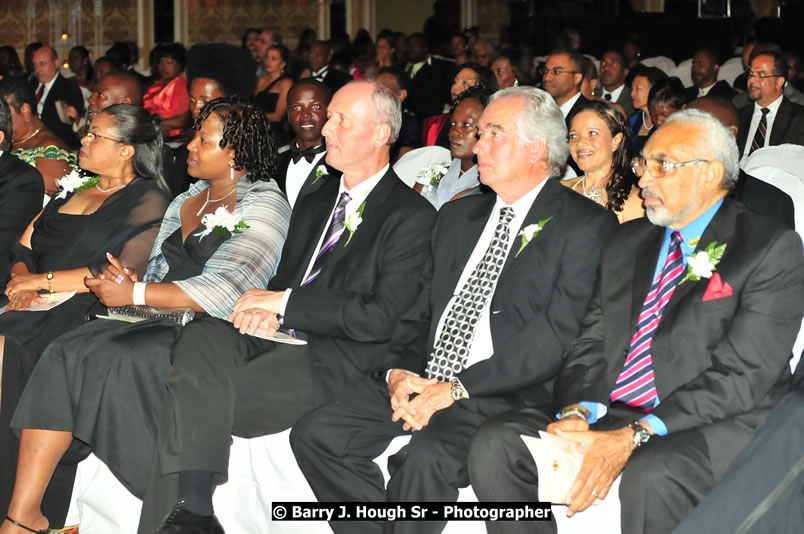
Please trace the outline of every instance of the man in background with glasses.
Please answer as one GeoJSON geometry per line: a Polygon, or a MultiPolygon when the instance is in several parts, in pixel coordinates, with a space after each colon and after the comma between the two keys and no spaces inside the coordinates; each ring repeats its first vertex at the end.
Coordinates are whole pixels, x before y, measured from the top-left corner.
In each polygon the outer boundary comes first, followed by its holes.
{"type": "Polygon", "coordinates": [[[570,49],[565,51],[554,52],[547,60],[545,65],[542,69],[543,81],[543,87],[553,98],[560,109],[565,119],[569,116],[572,110],[583,105],[588,101],[580,92],[580,88],[583,77],[583,57],[579,51],[570,49]]]}
{"type": "Polygon", "coordinates": [[[744,159],[760,148],[788,143],[804,145],[804,107],[794,103],[783,95],[788,75],[786,61],[780,53],[772,51],[756,54],[752,59],[748,71],[747,91],[750,100],[754,102],[753,106],[746,106],[740,110],[738,146],[740,156],[744,159]]]}
{"type": "MultiPolygon", "coordinates": [[[[475,436],[469,456],[470,481],[481,501],[538,501],[539,472],[520,435],[537,436],[541,429],[575,443],[586,456],[565,498],[569,517],[599,500],[620,499],[623,534],[669,533],[719,480],[787,390],[791,378],[788,362],[804,309],[804,260],[801,239],[776,221],[754,213],[726,196],[738,177],[738,151],[732,132],[711,114],[687,109],[671,116],[646,143],[643,155],[632,162],[645,202],[647,217],[617,227],[605,243],[598,282],[580,333],[566,354],[554,391],[554,409],[543,412],[527,408],[485,422],[475,436]],[[609,493],[620,474],[618,490],[609,493]]],[[[555,522],[486,524],[489,532],[556,532],[555,522]]]]}

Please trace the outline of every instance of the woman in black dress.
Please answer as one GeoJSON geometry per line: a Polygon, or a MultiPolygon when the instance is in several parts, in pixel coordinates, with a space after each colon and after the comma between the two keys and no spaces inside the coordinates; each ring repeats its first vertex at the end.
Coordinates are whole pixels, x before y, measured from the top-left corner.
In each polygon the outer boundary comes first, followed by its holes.
{"type": "MultiPolygon", "coordinates": [[[[271,180],[275,150],[267,120],[257,108],[220,98],[205,105],[195,122],[196,133],[189,147],[188,170],[200,181],[172,202],[166,214],[142,284],[124,262],[111,258],[111,266],[88,284],[104,304],[114,306],[142,303],[159,307],[184,307],[226,319],[239,295],[253,287],[265,287],[275,271],[287,231],[291,210],[275,181],[271,180]],[[238,231],[212,231],[209,217],[224,208],[248,226],[238,231]]],[[[133,494],[142,496],[151,460],[158,412],[170,363],[170,347],[181,326],[168,319],[153,319],[133,324],[99,320],[61,336],[46,349],[21,400],[11,427],[22,430],[18,476],[8,516],[34,530],[44,528],[49,522],[39,511],[41,499],[53,471],[59,461],[76,463],[92,449],[133,494]]],[[[2,534],[24,531],[9,520],[0,527],[2,534]]]]}
{"type": "Polygon", "coordinates": [[[83,138],[79,158],[80,167],[98,176],[75,189],[62,180],[63,194],[57,195],[28,227],[12,251],[11,279],[5,289],[9,310],[0,315],[0,357],[2,361],[2,399],[0,403],[0,514],[4,514],[8,506],[15,468],[18,442],[8,430],[11,417],[23,388],[42,351],[52,340],[82,324],[87,314],[103,308],[84,284],[84,278],[100,274],[108,265],[107,252],[121,259],[137,273],[144,275],[149,255],[169,201],[164,191],[162,177],[162,134],[159,122],[138,106],[119,104],[108,108],[92,121],[88,134],[83,138]],[[34,302],[44,300],[38,293],[78,291],[71,299],[48,311],[25,311],[34,302]]]}

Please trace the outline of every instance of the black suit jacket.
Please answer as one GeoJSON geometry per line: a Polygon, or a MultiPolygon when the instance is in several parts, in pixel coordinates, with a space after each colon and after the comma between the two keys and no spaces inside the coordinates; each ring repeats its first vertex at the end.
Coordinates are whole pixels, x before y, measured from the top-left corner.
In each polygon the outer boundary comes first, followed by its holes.
{"type": "MultiPolygon", "coordinates": [[[[731,101],[737,93],[725,80],[718,80],[712,87],[707,94],[707,96],[720,98],[731,101]]],[[[685,89],[687,102],[690,102],[698,98],[699,87],[693,85],[685,89]]]]}
{"type": "Polygon", "coordinates": [[[80,140],[77,134],[72,129],[72,125],[63,123],[59,117],[56,108],[56,101],[63,101],[76,108],[80,117],[84,112],[84,103],[83,96],[79,87],[74,81],[63,77],[60,73],[57,73],[56,78],[44,102],[41,117],[40,117],[43,122],[52,132],[66,143],[70,148],[77,148],[80,144],[80,140]]]}
{"type": "MultiPolygon", "coordinates": [[[[623,107],[627,117],[630,117],[634,112],[633,103],[631,97],[631,88],[626,84],[621,92],[619,97],[615,103],[623,107]]],[[[595,96],[603,98],[604,90],[602,85],[598,85],[594,92],[595,96]]]]}
{"type": "Polygon", "coordinates": [[[19,239],[22,233],[42,208],[44,193],[44,183],[40,172],[34,167],[24,162],[7,151],[0,156],[0,280],[6,280],[11,260],[11,248],[19,239]]]}
{"type": "Polygon", "coordinates": [[[348,83],[355,80],[354,78],[348,74],[329,66],[327,73],[322,83],[324,83],[330,90],[332,94],[348,83]]]}
{"type": "Polygon", "coordinates": [[[450,103],[450,90],[456,71],[456,63],[431,56],[410,81],[408,85],[408,96],[405,102],[405,107],[416,115],[420,123],[427,117],[443,113],[444,105],[450,103]]]}
{"type": "MultiPolygon", "coordinates": [[[[472,398],[514,393],[529,404],[550,404],[552,397],[552,387],[564,352],[579,331],[580,322],[592,293],[604,235],[618,224],[612,213],[550,178],[534,202],[522,227],[553,217],[517,257],[522,238],[512,233],[513,245],[502,271],[489,308],[494,353],[489,359],[472,364],[457,375],[472,398]]],[[[437,326],[453,295],[461,290],[457,284],[495,205],[496,195],[486,194],[457,200],[441,207],[432,236],[431,258],[422,278],[423,291],[395,333],[392,349],[397,362],[389,367],[400,367],[422,374],[435,342],[437,326]]]]}
{"type": "MultiPolygon", "coordinates": [[[[804,106],[798,105],[783,97],[771,129],[768,145],[773,146],[783,144],[791,144],[804,145],[804,106]]],[[[738,110],[738,134],[737,138],[739,153],[742,157],[745,149],[750,127],[754,109],[754,105],[750,105],[738,110]]]]}
{"type": "Polygon", "coordinates": [[[767,183],[752,176],[740,169],[739,177],[734,189],[730,192],[730,197],[742,203],[749,208],[758,213],[779,220],[787,229],[795,230],[795,222],[794,205],[789,195],[771,184],[767,183]]]}
{"type": "Polygon", "coordinates": [[[318,279],[306,287],[299,287],[338,197],[340,181],[332,178],[324,180],[318,190],[298,199],[277,273],[268,285],[271,290],[293,289],[284,314],[284,326],[305,332],[308,337],[308,350],[314,363],[314,379],[326,398],[331,398],[346,379],[386,368],[389,360],[388,346],[394,326],[417,297],[419,276],[426,259],[435,211],[427,201],[404,184],[390,168],[366,199],[361,222],[348,244],[349,234],[346,230],[328,258],[318,279]]]}
{"type": "MultiPolygon", "coordinates": [[[[670,434],[697,427],[707,440],[716,476],[722,474],[787,390],[790,379],[788,363],[804,309],[804,266],[801,238],[772,219],[765,218],[726,198],[699,241],[701,249],[713,242],[728,246],[715,272],[733,288],[734,295],[703,302],[709,280],[688,281],[678,286],[666,307],[651,346],[656,386],[661,403],[652,413],[664,422],[670,434]]],[[[583,330],[568,352],[556,386],[556,407],[563,407],[583,400],[609,405],[609,395],[622,368],[642,305],[650,285],[666,228],[651,225],[647,219],[639,219],[620,226],[605,243],[599,281],[583,323],[583,330]]]]}
{"type": "MultiPolygon", "coordinates": [[[[306,179],[302,187],[296,200],[296,205],[303,196],[318,190],[324,182],[329,179],[339,180],[342,174],[342,172],[327,164],[324,156],[311,170],[306,179]],[[316,170],[320,165],[324,165],[327,170],[327,174],[320,179],[316,180],[316,170]]],[[[282,191],[287,195],[286,185],[287,179],[287,171],[292,158],[290,149],[278,155],[277,162],[277,181],[282,191]]]]}

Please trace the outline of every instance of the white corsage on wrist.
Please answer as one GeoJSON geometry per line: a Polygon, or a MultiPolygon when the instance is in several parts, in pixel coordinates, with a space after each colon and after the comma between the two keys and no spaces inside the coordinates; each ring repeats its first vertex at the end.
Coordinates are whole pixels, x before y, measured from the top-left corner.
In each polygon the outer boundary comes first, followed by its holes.
{"type": "Polygon", "coordinates": [[[201,220],[202,224],[206,227],[204,231],[194,234],[201,239],[214,231],[225,235],[228,232],[234,235],[240,234],[249,227],[239,214],[230,212],[225,207],[221,206],[216,209],[214,213],[205,214],[201,220]]]}
{"type": "Polygon", "coordinates": [[[345,206],[345,214],[344,225],[350,234],[344,246],[347,247],[358,227],[362,222],[362,216],[365,206],[365,201],[358,206],[360,207],[355,207],[356,202],[352,201],[345,206]]]}
{"type": "Polygon", "coordinates": [[[68,193],[77,193],[91,188],[99,183],[99,176],[82,176],[77,170],[73,169],[69,174],[57,180],[57,184],[60,188],[58,193],[55,195],[54,199],[65,199],[68,193]]]}
{"type": "Polygon", "coordinates": [[[446,163],[436,163],[420,171],[416,175],[416,182],[423,185],[422,193],[426,193],[433,189],[437,188],[441,180],[448,171],[450,166],[446,163]]]}

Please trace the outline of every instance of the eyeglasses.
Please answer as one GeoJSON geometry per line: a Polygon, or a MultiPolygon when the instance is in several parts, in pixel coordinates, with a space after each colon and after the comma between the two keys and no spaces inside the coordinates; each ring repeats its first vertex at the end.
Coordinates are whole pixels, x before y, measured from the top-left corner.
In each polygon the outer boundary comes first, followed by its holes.
{"type": "Polygon", "coordinates": [[[676,163],[658,159],[638,157],[633,157],[631,165],[634,174],[640,177],[647,171],[655,178],[662,178],[672,171],[677,168],[711,161],[712,160],[699,159],[683,162],[676,163]]]}
{"type": "Polygon", "coordinates": [[[561,74],[568,73],[573,74],[581,72],[577,71],[566,70],[562,68],[558,67],[550,68],[549,69],[543,66],[539,68],[540,75],[544,76],[549,73],[556,77],[560,76],[561,74]]]}
{"type": "Polygon", "coordinates": [[[126,144],[125,142],[120,140],[105,136],[96,133],[90,132],[85,133],[85,137],[89,143],[93,143],[97,138],[101,138],[105,139],[122,144],[126,144]]]}
{"type": "Polygon", "coordinates": [[[763,80],[767,78],[772,78],[781,77],[782,75],[771,74],[767,74],[753,71],[749,69],[744,71],[749,79],[753,77],[759,78],[759,79],[763,80]]]}

